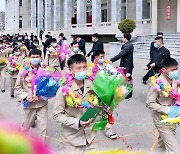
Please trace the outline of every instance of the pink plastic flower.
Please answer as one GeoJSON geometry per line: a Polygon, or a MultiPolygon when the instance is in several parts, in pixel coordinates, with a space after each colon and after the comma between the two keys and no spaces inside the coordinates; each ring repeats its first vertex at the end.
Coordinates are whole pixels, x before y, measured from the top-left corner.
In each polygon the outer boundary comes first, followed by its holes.
{"type": "Polygon", "coordinates": [[[69,94],[69,90],[67,86],[62,86],[62,92],[64,95],[68,95],[69,94]]]}
{"type": "Polygon", "coordinates": [[[159,79],[157,79],[156,82],[157,84],[161,84],[163,82],[159,79]]]}
{"type": "Polygon", "coordinates": [[[160,87],[158,86],[160,85],[156,85],[155,87],[154,85],[154,89],[157,91],[161,91],[160,87]]]}

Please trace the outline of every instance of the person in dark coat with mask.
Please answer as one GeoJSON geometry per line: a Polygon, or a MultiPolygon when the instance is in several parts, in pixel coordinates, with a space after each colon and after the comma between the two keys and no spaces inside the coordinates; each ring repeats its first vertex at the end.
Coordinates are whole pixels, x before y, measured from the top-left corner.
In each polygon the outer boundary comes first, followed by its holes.
{"type": "Polygon", "coordinates": [[[93,63],[96,53],[96,52],[100,51],[104,51],[104,46],[102,41],[101,41],[99,36],[98,33],[96,33],[92,35],[92,41],[94,42],[93,45],[92,49],[91,50],[87,55],[88,58],[91,54],[91,60],[93,63]]]}
{"type": "Polygon", "coordinates": [[[43,50],[44,54],[44,59],[46,55],[46,49],[50,46],[52,38],[53,37],[48,34],[46,34],[45,37],[46,37],[46,41],[41,43],[44,45],[42,46],[44,46],[43,50]]]}
{"type": "Polygon", "coordinates": [[[80,37],[81,36],[77,36],[73,39],[77,41],[79,45],[79,49],[83,52],[84,56],[86,55],[86,51],[85,44],[86,44],[85,40],[80,37]]]}
{"type": "Polygon", "coordinates": [[[154,43],[154,47],[156,48],[152,53],[152,58],[150,62],[146,65],[144,69],[149,71],[147,72],[148,73],[144,76],[142,80],[143,80],[143,84],[147,84],[146,83],[149,78],[149,77],[154,76],[154,75],[159,73],[159,71],[161,68],[161,64],[164,59],[169,58],[170,58],[170,51],[166,48],[164,47],[163,38],[158,36],[157,38],[156,36],[154,43]]]}
{"type": "MultiPolygon", "coordinates": [[[[154,45],[155,39],[152,43],[151,41],[150,50],[150,61],[152,59],[153,51],[157,49],[154,47],[154,45]]],[[[162,32],[158,32],[157,35],[158,37],[162,37],[163,39],[163,33],[162,32]]]]}
{"type": "MultiPolygon", "coordinates": [[[[134,67],[133,58],[134,47],[132,43],[130,42],[131,38],[131,34],[127,33],[125,33],[122,40],[124,44],[123,44],[120,52],[119,53],[119,54],[109,60],[112,62],[112,63],[120,59],[121,59],[120,66],[121,67],[123,67],[127,69],[127,73],[126,75],[128,78],[130,83],[132,84],[132,72],[134,67]]],[[[132,92],[125,98],[127,99],[132,97],[132,92]]]]}

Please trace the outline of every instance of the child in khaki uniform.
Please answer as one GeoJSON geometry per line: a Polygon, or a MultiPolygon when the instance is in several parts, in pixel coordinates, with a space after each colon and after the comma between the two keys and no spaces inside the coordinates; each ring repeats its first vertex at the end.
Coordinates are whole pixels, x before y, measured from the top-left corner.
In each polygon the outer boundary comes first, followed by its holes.
{"type": "Polygon", "coordinates": [[[54,38],[52,38],[51,43],[51,45],[49,49],[47,50],[45,58],[45,64],[50,67],[50,71],[53,72],[61,72],[60,64],[59,51],[57,50],[60,50],[60,46],[57,44],[57,40],[54,38]]]}
{"type": "Polygon", "coordinates": [[[5,60],[6,58],[4,52],[5,46],[3,44],[3,40],[0,40],[0,69],[1,83],[1,92],[5,93],[3,92],[5,92],[5,88],[6,76],[6,67],[7,65],[5,60]]]}
{"type": "MultiPolygon", "coordinates": [[[[69,106],[65,97],[62,92],[62,88],[60,88],[57,93],[56,96],[56,101],[53,118],[57,122],[62,124],[63,125],[63,129],[61,133],[61,138],[63,145],[62,150],[58,153],[63,154],[83,154],[90,151],[95,149],[95,146],[93,142],[95,138],[96,133],[92,129],[93,124],[92,123],[92,119],[90,119],[86,122],[81,121],[80,119],[87,109],[83,108],[78,108],[69,106]]],[[[74,78],[70,87],[70,89],[74,94],[79,96],[82,100],[82,102],[86,101],[87,103],[89,96],[90,98],[90,88],[92,84],[92,82],[88,79],[86,79],[87,71],[87,64],[86,59],[83,55],[77,54],[72,56],[71,56],[68,61],[69,70],[73,76],[74,78]]]]}
{"type": "Polygon", "coordinates": [[[20,53],[17,47],[15,47],[13,53],[9,58],[8,69],[9,74],[10,72],[10,92],[11,98],[14,98],[14,89],[18,74],[20,68],[22,64],[23,58],[21,51],[20,53]]]}
{"type": "MultiPolygon", "coordinates": [[[[95,58],[94,62],[98,64],[97,65],[99,69],[99,70],[103,70],[103,69],[105,65],[105,59],[104,61],[105,56],[105,52],[101,50],[97,51],[95,54],[95,58]]],[[[117,139],[118,136],[117,135],[114,131],[113,133],[112,126],[111,124],[107,123],[106,129],[105,129],[104,133],[108,138],[113,139],[117,139]]],[[[112,112],[113,111],[110,111],[111,113],[108,114],[112,114],[112,112]]]]}
{"type": "Polygon", "coordinates": [[[27,69],[19,72],[18,75],[15,87],[16,92],[23,102],[23,104],[24,108],[23,108],[25,119],[21,129],[23,131],[28,131],[32,125],[33,125],[36,117],[37,117],[37,122],[39,133],[40,137],[41,135],[44,140],[47,134],[47,123],[48,105],[47,107],[48,101],[37,98],[34,93],[32,89],[31,80],[36,74],[37,69],[41,69],[41,65],[40,64],[42,59],[41,56],[41,51],[37,49],[32,49],[29,54],[30,58],[30,66],[28,69],[28,71],[26,71],[27,69]]]}
{"type": "MultiPolygon", "coordinates": [[[[167,96],[164,96],[162,92],[157,90],[154,86],[151,86],[147,98],[147,106],[151,111],[152,109],[152,114],[154,123],[159,133],[158,144],[157,149],[157,153],[160,152],[164,152],[168,154],[170,153],[175,154],[179,154],[180,152],[180,146],[175,136],[175,130],[176,126],[172,124],[168,123],[160,123],[161,120],[163,120],[162,117],[163,115],[168,114],[169,117],[172,114],[174,114],[176,118],[180,113],[180,107],[174,106],[175,102],[175,101],[170,95],[166,97],[167,96]],[[176,111],[171,109],[176,108],[176,111]]],[[[172,58],[168,58],[163,61],[162,66],[162,70],[164,72],[160,75],[156,81],[161,81],[164,86],[167,85],[176,90],[177,90],[177,81],[175,80],[178,76],[177,72],[178,68],[178,64],[176,60],[172,58]]]]}

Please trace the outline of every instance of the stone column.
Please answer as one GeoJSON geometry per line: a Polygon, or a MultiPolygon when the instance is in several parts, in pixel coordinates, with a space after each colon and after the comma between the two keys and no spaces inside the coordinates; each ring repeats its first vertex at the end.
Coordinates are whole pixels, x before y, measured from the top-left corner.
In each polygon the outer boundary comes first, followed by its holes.
{"type": "MultiPolygon", "coordinates": [[[[20,11],[19,4],[19,0],[15,0],[15,9],[14,7],[15,10],[14,23],[15,21],[14,26],[13,25],[9,25],[9,26],[14,28],[11,29],[14,29],[18,31],[19,29],[19,19],[20,11]]],[[[10,10],[5,10],[8,11],[10,10]]]]}
{"type": "Polygon", "coordinates": [[[101,22],[101,0],[92,0],[92,24],[95,25],[102,23],[101,22]]]}
{"type": "Polygon", "coordinates": [[[136,22],[140,24],[142,24],[142,20],[143,10],[143,0],[136,0],[136,22]]]}
{"type": "Polygon", "coordinates": [[[158,24],[157,26],[158,18],[157,14],[158,8],[157,10],[158,4],[157,0],[152,0],[152,24],[151,28],[152,26],[151,30],[152,29],[151,33],[157,33],[157,28],[158,24]]]}
{"type": "Polygon", "coordinates": [[[44,11],[43,0],[38,0],[38,28],[40,29],[44,29],[44,24],[43,23],[44,19],[42,18],[44,18],[43,15],[44,11]]]}
{"type": "Polygon", "coordinates": [[[111,22],[120,22],[121,20],[121,0],[111,0],[111,22]]]}
{"type": "Polygon", "coordinates": [[[51,30],[51,0],[45,0],[45,30],[47,31],[51,30]]]}
{"type": "Polygon", "coordinates": [[[31,0],[31,29],[35,29],[36,27],[36,0],[31,0]]]}
{"type": "Polygon", "coordinates": [[[111,22],[111,0],[107,0],[107,14],[108,18],[107,21],[110,22],[111,22]]]}
{"type": "Polygon", "coordinates": [[[61,19],[60,14],[60,7],[61,3],[60,5],[61,1],[59,0],[54,0],[54,30],[59,30],[60,28],[60,17],[61,19]]]}
{"type": "Polygon", "coordinates": [[[180,17],[179,19],[180,15],[180,0],[177,0],[177,32],[180,32],[180,17]]]}
{"type": "Polygon", "coordinates": [[[64,3],[64,26],[65,28],[71,25],[72,15],[72,9],[73,11],[72,4],[72,0],[65,0],[64,3]]]}
{"type": "Polygon", "coordinates": [[[77,0],[77,25],[80,26],[84,26],[82,25],[86,24],[86,0],[77,0]]]}

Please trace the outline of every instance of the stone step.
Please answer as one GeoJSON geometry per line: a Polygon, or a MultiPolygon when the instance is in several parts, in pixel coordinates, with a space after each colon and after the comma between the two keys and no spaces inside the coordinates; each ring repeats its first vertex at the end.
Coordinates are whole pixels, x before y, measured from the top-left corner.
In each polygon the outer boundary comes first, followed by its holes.
{"type": "MultiPolygon", "coordinates": [[[[176,51],[180,51],[180,47],[165,47],[169,50],[172,51],[172,50],[176,51]]],[[[136,49],[141,50],[150,50],[150,47],[144,47],[146,46],[142,47],[136,47],[136,49]]]]}

